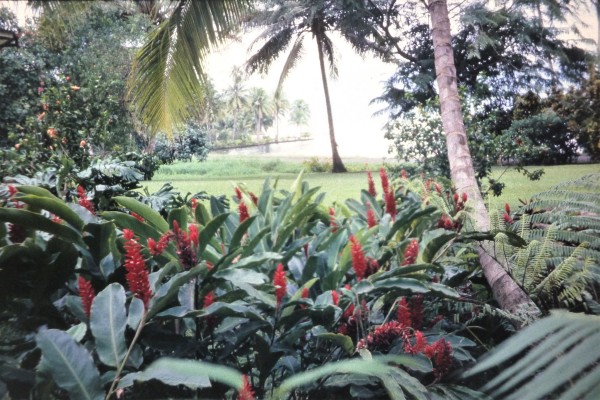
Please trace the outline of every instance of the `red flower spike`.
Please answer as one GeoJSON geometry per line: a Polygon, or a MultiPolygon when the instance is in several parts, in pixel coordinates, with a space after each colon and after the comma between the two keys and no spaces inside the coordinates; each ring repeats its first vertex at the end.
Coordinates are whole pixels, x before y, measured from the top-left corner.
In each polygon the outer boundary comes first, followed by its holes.
{"type": "Polygon", "coordinates": [[[367,224],[369,228],[371,228],[377,225],[377,221],[375,213],[371,206],[370,202],[368,202],[367,205],[367,224]]]}
{"type": "Polygon", "coordinates": [[[423,352],[423,351],[427,345],[427,342],[425,338],[423,333],[421,331],[417,330],[414,334],[415,338],[414,348],[415,354],[423,352]]]}
{"type": "Polygon", "coordinates": [[[426,345],[423,352],[431,360],[434,367],[434,375],[438,379],[448,372],[452,366],[453,362],[451,354],[452,354],[452,347],[450,343],[444,339],[440,339],[431,345],[426,345]]]}
{"type": "Polygon", "coordinates": [[[131,212],[131,215],[139,221],[142,222],[144,222],[144,218],[142,217],[138,214],[134,212],[131,212]]]}
{"type": "Polygon", "coordinates": [[[192,210],[194,213],[197,207],[198,203],[196,198],[192,198],[191,200],[191,204],[192,210]]]}
{"type": "Polygon", "coordinates": [[[18,192],[18,190],[15,186],[11,185],[9,185],[8,188],[9,196],[11,197],[15,196],[18,192]]]}
{"type": "Polygon", "coordinates": [[[60,224],[62,221],[62,219],[56,215],[53,215],[52,220],[55,223],[60,224]]]}
{"type": "Polygon", "coordinates": [[[242,199],[242,193],[239,187],[236,186],[235,189],[235,193],[238,200],[241,201],[242,199]]]}
{"type": "Polygon", "coordinates": [[[454,203],[458,203],[459,197],[457,193],[454,193],[453,197],[454,203]]]}
{"type": "Polygon", "coordinates": [[[330,207],[329,210],[330,221],[330,225],[332,229],[332,231],[334,234],[337,230],[338,226],[336,221],[335,218],[336,215],[335,210],[333,207],[330,207]]]}
{"type": "Polygon", "coordinates": [[[405,169],[402,169],[401,172],[401,178],[406,180],[407,178],[407,173],[405,169]]]}
{"type": "Polygon", "coordinates": [[[175,219],[173,222],[173,227],[172,236],[175,242],[177,250],[177,254],[181,263],[185,270],[188,270],[197,264],[197,259],[196,255],[192,249],[192,243],[189,236],[184,231],[179,228],[179,223],[175,219]]]}
{"type": "Polygon", "coordinates": [[[372,336],[370,344],[376,349],[388,349],[394,340],[400,336],[405,328],[397,321],[391,321],[376,328],[372,336]]]}
{"type": "Polygon", "coordinates": [[[350,284],[347,284],[343,287],[347,290],[351,290],[351,288],[350,284]]]}
{"type": "Polygon", "coordinates": [[[368,265],[367,264],[367,260],[364,252],[360,243],[355,236],[350,236],[351,248],[352,264],[357,280],[361,281],[366,275],[368,265]]]}
{"type": "Polygon", "coordinates": [[[386,170],[382,167],[381,167],[379,172],[381,181],[382,188],[384,195],[388,193],[390,190],[389,183],[389,179],[386,170]]]}
{"type": "Polygon", "coordinates": [[[207,269],[209,271],[210,271],[214,268],[214,264],[213,264],[210,262],[206,261],[207,269]]]}
{"type": "Polygon", "coordinates": [[[371,196],[375,197],[377,194],[376,190],[375,185],[371,171],[368,171],[367,173],[368,185],[368,191],[371,196]]]}
{"type": "Polygon", "coordinates": [[[332,299],[333,304],[337,306],[339,303],[339,294],[334,290],[331,291],[332,299]]]}
{"type": "Polygon", "coordinates": [[[277,308],[279,308],[280,304],[286,293],[287,289],[287,284],[286,275],[283,264],[278,264],[274,274],[273,281],[275,288],[275,292],[277,303],[277,308]]]}
{"type": "Polygon", "coordinates": [[[92,285],[90,281],[87,281],[81,274],[78,278],[78,284],[79,292],[83,309],[83,310],[88,317],[88,319],[91,315],[91,307],[94,299],[96,295],[92,285]]]}
{"type": "Polygon", "coordinates": [[[199,231],[197,225],[193,224],[189,226],[189,237],[191,242],[197,247],[199,244],[199,231]]]}
{"type": "Polygon", "coordinates": [[[210,292],[204,296],[203,301],[203,308],[207,308],[208,307],[212,304],[214,303],[215,297],[213,291],[210,292]]]}
{"type": "Polygon", "coordinates": [[[512,218],[511,218],[509,214],[505,213],[504,212],[503,217],[504,221],[509,224],[512,224],[514,222],[512,218]]]}
{"type": "Polygon", "coordinates": [[[409,307],[408,303],[405,297],[402,297],[398,305],[397,314],[397,320],[402,326],[406,328],[411,327],[412,321],[411,311],[409,307]]]}
{"type": "Polygon", "coordinates": [[[92,203],[87,197],[85,190],[80,184],[77,189],[79,199],[78,202],[79,205],[85,208],[91,213],[95,215],[95,211],[94,207],[92,203]]]}
{"type": "Polygon", "coordinates": [[[393,221],[395,221],[396,215],[396,201],[393,190],[388,191],[390,192],[386,192],[384,196],[386,208],[386,213],[388,213],[391,217],[393,221]]]}
{"type": "Polygon", "coordinates": [[[442,194],[442,189],[440,185],[436,182],[434,182],[434,187],[436,191],[438,194],[442,194]]]}
{"type": "Polygon", "coordinates": [[[249,195],[251,199],[253,204],[256,206],[258,206],[258,200],[259,200],[257,196],[252,192],[249,192],[249,195]]]}
{"type": "Polygon", "coordinates": [[[412,297],[411,306],[411,317],[412,327],[415,329],[421,329],[423,325],[423,301],[424,299],[423,295],[416,295],[412,297]]]}
{"type": "Polygon", "coordinates": [[[305,299],[309,298],[309,289],[307,288],[303,288],[301,295],[301,298],[305,299]]]}
{"type": "Polygon", "coordinates": [[[238,393],[237,400],[255,400],[254,393],[254,391],[250,383],[249,383],[247,375],[243,375],[243,384],[241,389],[240,389],[238,393]]]}
{"type": "Polygon", "coordinates": [[[419,252],[419,244],[418,240],[414,239],[412,239],[405,251],[404,256],[404,260],[402,264],[402,266],[413,264],[415,263],[419,252]]]}
{"type": "Polygon", "coordinates": [[[507,203],[505,203],[505,207],[504,205],[505,211],[508,215],[509,214],[511,213],[511,209],[509,204],[507,203]]]}
{"type": "Polygon", "coordinates": [[[240,224],[247,220],[249,217],[249,212],[247,207],[245,203],[244,202],[240,202],[238,208],[240,219],[240,224]]]}
{"type": "Polygon", "coordinates": [[[133,237],[133,232],[125,228],[123,232],[126,240],[124,245],[125,251],[125,261],[124,266],[126,270],[126,279],[130,290],[135,297],[139,298],[143,301],[146,311],[148,308],[149,302],[152,296],[149,280],[148,271],[147,272],[145,261],[141,252],[142,247],[133,237]]]}
{"type": "Polygon", "coordinates": [[[462,195],[462,199],[463,203],[466,203],[468,199],[468,197],[467,193],[463,192],[462,195]]]}

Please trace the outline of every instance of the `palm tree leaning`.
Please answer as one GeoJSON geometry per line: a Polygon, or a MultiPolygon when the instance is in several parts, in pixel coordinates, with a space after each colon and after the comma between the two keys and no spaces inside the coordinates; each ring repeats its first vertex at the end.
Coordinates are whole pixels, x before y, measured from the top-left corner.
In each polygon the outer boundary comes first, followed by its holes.
{"type": "Polygon", "coordinates": [[[332,153],[332,172],[339,173],[347,171],[339,154],[335,135],[330,97],[325,66],[325,56],[329,64],[330,74],[336,76],[337,70],[334,55],[333,45],[328,33],[334,29],[335,13],[332,12],[333,3],[320,0],[302,0],[294,2],[278,1],[273,1],[260,12],[254,20],[253,24],[266,27],[255,43],[265,41],[257,52],[250,57],[246,64],[248,72],[259,71],[263,73],[267,72],[273,61],[292,45],[281,73],[277,90],[279,91],[286,77],[302,56],[305,36],[309,34],[314,38],[317,44],[319,63],[328,119],[330,144],[332,153]]]}

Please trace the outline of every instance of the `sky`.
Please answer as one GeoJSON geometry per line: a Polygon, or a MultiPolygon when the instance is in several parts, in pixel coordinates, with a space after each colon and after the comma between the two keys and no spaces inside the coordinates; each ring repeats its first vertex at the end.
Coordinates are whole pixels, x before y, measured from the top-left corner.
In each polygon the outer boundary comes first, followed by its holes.
{"type": "MultiPolygon", "coordinates": [[[[384,137],[383,125],[387,122],[385,117],[372,115],[384,105],[370,105],[371,100],[383,93],[383,84],[392,74],[395,68],[390,64],[385,64],[371,56],[362,57],[354,53],[350,46],[339,38],[334,38],[335,49],[338,57],[338,78],[329,80],[329,85],[338,149],[342,157],[393,158],[393,154],[388,154],[389,142],[384,137]]],[[[311,116],[308,126],[300,130],[310,132],[313,140],[291,146],[283,146],[272,155],[289,156],[296,155],[305,156],[330,157],[331,153],[329,142],[327,118],[315,41],[306,40],[304,54],[302,60],[290,74],[284,85],[284,93],[289,100],[302,99],[309,103],[311,116]]],[[[247,49],[257,33],[244,35],[240,41],[231,43],[210,55],[207,61],[208,72],[219,90],[225,90],[232,82],[231,73],[235,66],[242,66],[251,53],[247,49]]],[[[271,68],[266,76],[254,75],[248,78],[247,87],[262,87],[271,95],[275,90],[284,61],[283,55],[271,68]]],[[[593,11],[584,9],[579,12],[580,21],[576,24],[585,37],[595,41],[597,37],[597,23],[593,11]]],[[[20,18],[24,18],[27,11],[26,1],[12,1],[0,0],[1,5],[9,4],[20,18]]],[[[280,135],[296,135],[300,129],[280,121],[280,135]]],[[[276,135],[273,127],[267,134],[276,135]]]]}

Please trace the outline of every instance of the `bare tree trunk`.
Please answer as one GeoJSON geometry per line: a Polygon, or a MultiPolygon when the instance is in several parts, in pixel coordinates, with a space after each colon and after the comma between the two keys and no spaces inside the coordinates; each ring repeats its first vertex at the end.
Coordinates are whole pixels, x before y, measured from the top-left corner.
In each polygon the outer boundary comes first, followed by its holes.
{"type": "MultiPolygon", "coordinates": [[[[447,142],[447,148],[452,180],[459,194],[464,192],[468,194],[471,204],[474,209],[473,216],[476,229],[484,231],[489,230],[489,216],[476,181],[472,158],[469,150],[457,86],[457,79],[451,40],[450,23],[446,0],[428,0],[429,11],[431,16],[432,34],[434,50],[436,77],[440,99],[442,123],[447,142]]],[[[494,297],[502,309],[512,312],[529,319],[533,318],[541,313],[539,309],[522,289],[509,275],[496,259],[490,255],[491,246],[483,244],[478,250],[483,271],[486,278],[491,287],[494,297]]]]}
{"type": "Polygon", "coordinates": [[[332,153],[332,173],[339,173],[348,172],[338,152],[335,137],[332,113],[326,73],[322,43],[318,37],[317,42],[320,67],[326,105],[329,129],[330,142],[332,153]]]}

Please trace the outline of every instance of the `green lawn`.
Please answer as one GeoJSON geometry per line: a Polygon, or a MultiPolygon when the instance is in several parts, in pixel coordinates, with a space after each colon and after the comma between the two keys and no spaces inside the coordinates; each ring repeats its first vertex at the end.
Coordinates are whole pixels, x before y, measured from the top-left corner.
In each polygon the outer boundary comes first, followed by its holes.
{"type": "MultiPolygon", "coordinates": [[[[211,194],[226,194],[233,195],[233,183],[244,183],[251,191],[259,192],[266,177],[277,180],[278,188],[289,189],[298,174],[305,166],[299,161],[288,161],[243,157],[223,157],[212,157],[207,162],[180,163],[162,167],[152,181],[143,183],[153,193],[166,182],[171,182],[181,193],[205,191],[211,194]]],[[[531,181],[513,169],[507,170],[503,167],[494,168],[492,177],[497,179],[502,174],[501,181],[507,185],[501,197],[491,197],[490,201],[494,207],[501,207],[505,201],[516,207],[519,198],[525,199],[558,183],[574,179],[593,172],[600,173],[600,164],[579,164],[573,165],[544,167],[545,173],[539,181],[531,181]]],[[[318,186],[327,193],[325,203],[342,202],[348,198],[358,197],[360,190],[367,187],[366,169],[373,171],[376,179],[380,164],[348,163],[347,167],[351,172],[344,174],[316,173],[305,173],[305,179],[311,187],[318,186]]]]}

